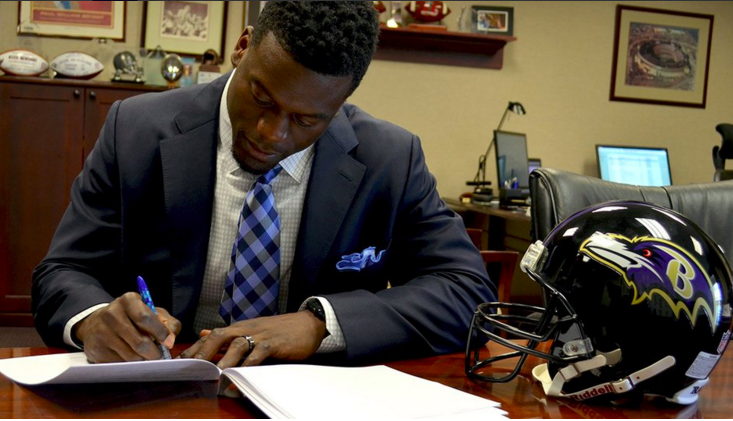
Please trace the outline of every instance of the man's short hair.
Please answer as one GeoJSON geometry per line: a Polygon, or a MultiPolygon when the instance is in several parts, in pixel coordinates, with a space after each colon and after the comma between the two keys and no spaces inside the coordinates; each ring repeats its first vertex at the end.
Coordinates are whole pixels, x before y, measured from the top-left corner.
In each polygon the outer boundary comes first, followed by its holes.
{"type": "Polygon", "coordinates": [[[253,46],[258,46],[269,32],[273,32],[281,47],[292,56],[295,61],[307,68],[318,73],[331,76],[352,76],[352,85],[349,94],[357,88],[366,72],[376,48],[379,30],[378,15],[372,2],[360,1],[309,2],[269,1],[259,16],[251,42],[253,46]]]}

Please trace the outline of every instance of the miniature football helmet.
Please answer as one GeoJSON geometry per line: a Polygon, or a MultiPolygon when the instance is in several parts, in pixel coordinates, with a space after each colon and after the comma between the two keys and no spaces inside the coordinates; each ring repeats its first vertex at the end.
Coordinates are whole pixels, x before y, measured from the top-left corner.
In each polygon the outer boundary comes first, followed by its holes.
{"type": "Polygon", "coordinates": [[[546,395],[582,400],[594,398],[616,401],[645,394],[661,396],[679,404],[692,404],[728,345],[732,327],[731,300],[733,289],[731,269],[719,246],[693,222],[675,211],[642,202],[608,202],[582,210],[559,224],[545,239],[530,246],[519,266],[543,289],[545,308],[520,304],[486,303],[479,305],[472,320],[466,352],[466,374],[471,378],[502,382],[512,380],[520,371],[528,355],[547,360],[532,370],[533,377],[540,382],[546,395]],[[482,358],[487,339],[496,341],[514,352],[482,358]],[[497,371],[491,364],[510,358],[519,359],[513,371],[502,377],[496,377],[497,371]],[[522,346],[511,338],[525,339],[522,346]]]}

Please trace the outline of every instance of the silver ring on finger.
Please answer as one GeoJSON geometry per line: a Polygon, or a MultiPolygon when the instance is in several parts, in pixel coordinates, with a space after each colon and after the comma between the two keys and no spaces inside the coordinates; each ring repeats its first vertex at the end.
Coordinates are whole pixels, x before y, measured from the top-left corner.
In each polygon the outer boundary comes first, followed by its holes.
{"type": "Polygon", "coordinates": [[[255,341],[254,340],[251,336],[247,335],[243,337],[248,343],[248,352],[250,352],[254,349],[255,345],[255,341]]]}

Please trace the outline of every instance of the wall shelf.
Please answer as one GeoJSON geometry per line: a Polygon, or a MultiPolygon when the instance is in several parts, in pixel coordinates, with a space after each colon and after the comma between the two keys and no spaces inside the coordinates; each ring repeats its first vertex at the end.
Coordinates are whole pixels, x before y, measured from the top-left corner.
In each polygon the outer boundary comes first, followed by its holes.
{"type": "Polygon", "coordinates": [[[501,69],[503,64],[503,49],[507,42],[515,41],[516,37],[500,35],[488,35],[469,33],[429,30],[417,30],[405,28],[393,28],[381,27],[380,32],[379,44],[375,55],[376,59],[395,61],[496,69],[501,69]]]}

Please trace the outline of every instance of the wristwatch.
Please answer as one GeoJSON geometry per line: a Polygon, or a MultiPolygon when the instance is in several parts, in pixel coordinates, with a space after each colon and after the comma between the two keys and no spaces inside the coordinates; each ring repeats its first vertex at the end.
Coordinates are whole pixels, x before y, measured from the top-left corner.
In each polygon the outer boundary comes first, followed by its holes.
{"type": "MultiPolygon", "coordinates": [[[[319,299],[315,298],[310,298],[306,303],[305,309],[309,311],[317,318],[325,323],[326,323],[326,317],[324,309],[319,299]]],[[[326,338],[331,334],[326,330],[326,338]]]]}
{"type": "Polygon", "coordinates": [[[325,312],[321,303],[317,298],[310,298],[306,303],[306,309],[315,315],[317,318],[325,323],[326,319],[325,312]]]}

